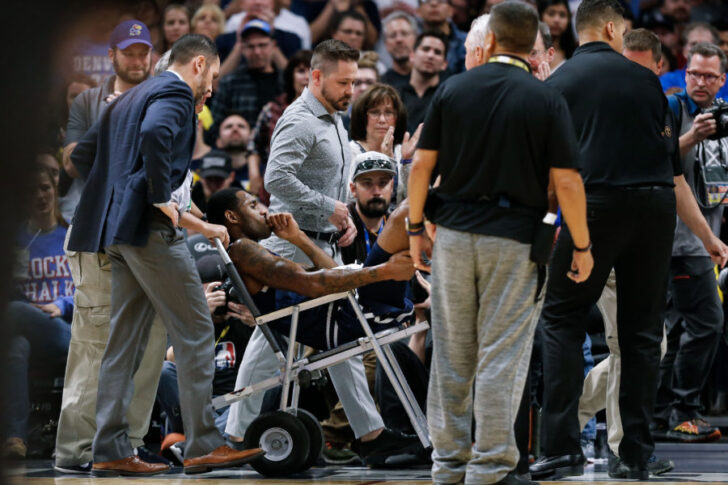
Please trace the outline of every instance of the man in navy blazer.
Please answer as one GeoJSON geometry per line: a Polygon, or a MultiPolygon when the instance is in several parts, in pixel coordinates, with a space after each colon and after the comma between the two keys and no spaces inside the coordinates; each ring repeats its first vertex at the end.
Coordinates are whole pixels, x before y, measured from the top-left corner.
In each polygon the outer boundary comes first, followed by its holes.
{"type": "Polygon", "coordinates": [[[135,456],[128,439],[126,414],[133,392],[132,377],[139,366],[155,311],[160,315],[174,346],[180,384],[181,410],[187,438],[184,467],[186,473],[200,473],[216,468],[242,464],[262,455],[261,449],[238,451],[228,447],[215,425],[210,401],[214,367],[210,356],[214,352],[213,326],[198,274],[177,224],[179,218],[178,205],[171,200],[173,191],[182,184],[189,169],[195,136],[195,107],[211,95],[212,80],[218,75],[220,64],[214,43],[201,35],[186,35],[172,46],[169,70],[120,95],[77,145],[72,155],[72,161],[87,182],[74,219],[74,230],[68,244],[70,250],[107,253],[112,265],[112,297],[109,341],[100,368],[96,415],[97,429],[93,444],[93,474],[97,476],[150,475],[169,471],[169,466],[159,463],[148,463],[135,456]]]}

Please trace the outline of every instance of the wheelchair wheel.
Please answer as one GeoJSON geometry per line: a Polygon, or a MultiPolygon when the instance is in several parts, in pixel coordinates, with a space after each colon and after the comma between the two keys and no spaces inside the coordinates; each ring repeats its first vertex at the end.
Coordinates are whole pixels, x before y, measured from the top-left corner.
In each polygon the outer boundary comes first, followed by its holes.
{"type": "Polygon", "coordinates": [[[264,476],[282,476],[292,474],[301,470],[309,455],[310,445],[309,434],[306,427],[300,419],[286,412],[280,410],[261,415],[253,421],[246,431],[244,440],[246,448],[259,447],[266,451],[265,455],[251,462],[251,466],[264,476]]]}
{"type": "Polygon", "coordinates": [[[310,443],[309,448],[309,452],[306,459],[301,467],[298,471],[302,472],[307,470],[316,464],[323,451],[324,439],[323,430],[319,421],[313,414],[308,411],[299,408],[297,411],[297,417],[304,425],[307,431],[310,443]]]}

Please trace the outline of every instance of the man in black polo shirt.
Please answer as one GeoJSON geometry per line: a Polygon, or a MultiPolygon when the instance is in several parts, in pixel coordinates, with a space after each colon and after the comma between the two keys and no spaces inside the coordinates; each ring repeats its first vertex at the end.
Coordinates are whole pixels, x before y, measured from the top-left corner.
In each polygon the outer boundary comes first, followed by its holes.
{"type": "Polygon", "coordinates": [[[519,459],[512,428],[526,377],[535,325],[539,267],[529,257],[536,230],[547,211],[547,188],[552,178],[566,219],[582,252],[574,251],[570,277],[578,283],[587,279],[592,267],[583,185],[576,169],[575,136],[566,104],[560,93],[531,76],[527,59],[535,41],[538,19],[534,9],[520,2],[506,2],[492,8],[484,50],[487,63],[449,79],[437,91],[431,105],[409,179],[410,218],[408,228],[415,266],[424,270],[422,252],[430,253],[424,231],[423,211],[430,179],[439,174],[442,181],[428,201],[428,217],[437,227],[437,240],[432,257],[432,312],[433,354],[427,407],[429,428],[434,446],[432,478],[435,483],[532,483],[511,473],[519,459]],[[474,445],[471,423],[475,415],[474,445]]]}
{"type": "MultiPolygon", "coordinates": [[[[576,285],[562,274],[569,268],[572,249],[582,243],[566,228],[561,232],[554,251],[543,311],[544,388],[541,443],[543,457],[531,467],[532,476],[582,474],[584,459],[580,447],[577,409],[583,381],[582,347],[587,312],[598,300],[611,269],[615,269],[618,298],[617,325],[622,362],[622,377],[619,388],[619,410],[624,434],[618,446],[620,462],[608,471],[611,477],[648,479],[647,462],[654,448],[648,425],[654,407],[670,257],[677,210],[690,227],[700,213],[684,180],[678,158],[670,155],[672,131],[665,127],[667,103],[655,73],[621,56],[622,38],[625,27],[622,8],[617,0],[582,0],[576,15],[576,26],[581,44],[572,58],[547,79],[546,83],[561,91],[569,105],[579,143],[579,162],[587,193],[587,214],[596,264],[587,284],[576,285]]],[[[705,244],[711,254],[722,251],[706,239],[705,244]]]]}
{"type": "Polygon", "coordinates": [[[408,133],[414,133],[419,125],[423,121],[441,79],[441,72],[447,68],[447,37],[439,30],[430,30],[422,33],[416,38],[414,51],[412,55],[412,70],[409,83],[398,87],[400,96],[407,110],[407,129],[408,133]]]}

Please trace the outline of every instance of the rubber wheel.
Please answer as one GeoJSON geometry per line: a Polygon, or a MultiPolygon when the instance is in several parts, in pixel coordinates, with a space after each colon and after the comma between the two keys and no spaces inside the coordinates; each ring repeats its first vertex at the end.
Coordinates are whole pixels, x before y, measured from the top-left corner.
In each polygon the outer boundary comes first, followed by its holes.
{"type": "Polygon", "coordinates": [[[244,440],[246,448],[259,447],[266,451],[266,454],[250,463],[253,468],[264,476],[283,476],[292,474],[300,471],[309,456],[310,444],[309,434],[306,427],[300,419],[286,412],[279,410],[261,415],[253,421],[246,431],[244,440]]]}
{"type": "Polygon", "coordinates": [[[303,472],[307,470],[316,464],[323,451],[324,443],[324,437],[323,430],[319,421],[313,414],[308,411],[299,408],[297,411],[297,417],[305,426],[310,440],[309,451],[308,455],[302,466],[298,471],[303,472]]]}

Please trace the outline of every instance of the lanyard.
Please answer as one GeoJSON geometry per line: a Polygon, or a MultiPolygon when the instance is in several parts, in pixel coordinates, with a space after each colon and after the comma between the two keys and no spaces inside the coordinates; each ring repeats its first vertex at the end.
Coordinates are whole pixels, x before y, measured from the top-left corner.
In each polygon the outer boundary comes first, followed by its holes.
{"type": "Polygon", "coordinates": [[[511,56],[505,55],[496,55],[489,58],[488,63],[494,63],[494,62],[512,65],[516,66],[525,70],[530,73],[531,69],[529,65],[520,59],[511,56]]]}
{"type": "MultiPolygon", "coordinates": [[[[365,232],[364,230],[364,235],[366,247],[366,255],[370,254],[371,248],[369,233],[369,229],[364,226],[365,232]]],[[[384,223],[384,219],[386,218],[383,218],[380,224],[380,226],[377,232],[377,236],[380,236],[379,235],[383,229],[384,223]]]]}
{"type": "Polygon", "coordinates": [[[217,339],[215,343],[215,347],[219,343],[221,339],[225,337],[230,328],[230,327],[229,323],[223,330],[217,339]]]}

